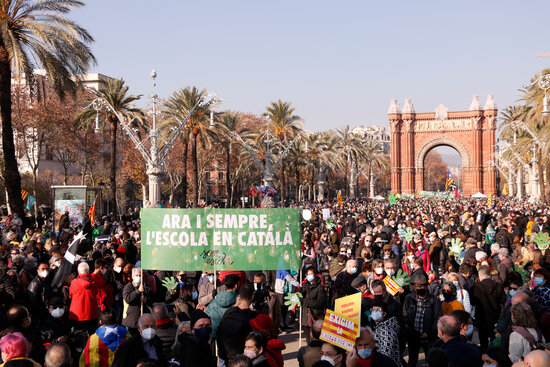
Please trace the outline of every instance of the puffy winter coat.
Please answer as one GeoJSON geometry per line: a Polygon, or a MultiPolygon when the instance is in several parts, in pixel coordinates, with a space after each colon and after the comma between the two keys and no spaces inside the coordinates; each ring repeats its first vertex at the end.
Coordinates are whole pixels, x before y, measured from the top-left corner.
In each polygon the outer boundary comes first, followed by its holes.
{"type": "Polygon", "coordinates": [[[232,291],[225,291],[218,294],[214,300],[209,304],[206,310],[207,315],[211,318],[212,328],[212,335],[216,338],[216,332],[221,320],[227,309],[235,304],[237,297],[237,293],[232,291]]]}

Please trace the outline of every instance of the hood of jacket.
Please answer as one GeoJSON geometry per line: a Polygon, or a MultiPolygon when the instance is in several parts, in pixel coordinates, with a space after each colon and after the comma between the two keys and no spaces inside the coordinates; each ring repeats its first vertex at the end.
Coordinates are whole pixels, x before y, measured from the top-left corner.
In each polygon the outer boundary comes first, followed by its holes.
{"type": "Polygon", "coordinates": [[[94,281],[90,274],[81,274],[76,278],[78,279],[80,284],[86,288],[91,288],[94,283],[94,281]]]}
{"type": "Polygon", "coordinates": [[[237,293],[232,291],[226,291],[219,293],[216,298],[216,302],[217,302],[219,306],[226,308],[231,306],[235,304],[237,297],[237,293]]]}

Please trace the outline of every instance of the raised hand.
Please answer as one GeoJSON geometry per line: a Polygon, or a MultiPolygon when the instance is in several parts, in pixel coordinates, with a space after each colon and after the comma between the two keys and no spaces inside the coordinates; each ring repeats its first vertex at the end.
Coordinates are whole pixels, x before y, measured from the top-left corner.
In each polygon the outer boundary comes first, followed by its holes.
{"type": "Polygon", "coordinates": [[[404,234],[404,237],[407,242],[411,242],[413,240],[414,234],[412,229],[411,228],[407,228],[404,234]]]}
{"type": "Polygon", "coordinates": [[[176,292],[175,291],[176,289],[178,284],[174,278],[175,277],[167,277],[162,281],[162,285],[167,288],[170,293],[176,292]]]}
{"type": "Polygon", "coordinates": [[[544,232],[538,232],[533,236],[533,240],[537,245],[540,250],[543,251],[547,250],[550,244],[550,236],[548,233],[544,232]]]}
{"type": "Polygon", "coordinates": [[[464,246],[461,240],[457,238],[451,240],[451,245],[449,248],[450,252],[454,253],[455,255],[455,257],[457,257],[461,254],[464,249],[464,246]]]}
{"type": "Polygon", "coordinates": [[[391,278],[401,287],[405,287],[403,286],[409,285],[410,277],[408,273],[409,272],[403,272],[403,270],[399,269],[396,275],[391,278]]]}
{"type": "Polygon", "coordinates": [[[289,293],[285,298],[286,301],[284,303],[285,306],[288,306],[288,310],[292,310],[296,307],[302,306],[301,305],[301,298],[303,297],[301,293],[299,292],[295,292],[297,293],[289,293]]]}
{"type": "Polygon", "coordinates": [[[394,194],[390,194],[388,198],[390,206],[391,205],[393,205],[397,203],[397,196],[394,194]]]}

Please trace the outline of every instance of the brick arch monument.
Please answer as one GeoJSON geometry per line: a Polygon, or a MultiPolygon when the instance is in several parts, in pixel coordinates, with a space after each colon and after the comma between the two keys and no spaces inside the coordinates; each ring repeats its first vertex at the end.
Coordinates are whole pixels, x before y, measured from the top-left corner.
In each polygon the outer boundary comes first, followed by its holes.
{"type": "Polygon", "coordinates": [[[495,152],[495,138],[496,122],[498,110],[492,95],[489,95],[483,108],[475,95],[468,111],[450,111],[443,105],[438,106],[435,112],[421,113],[416,113],[410,99],[406,100],[402,111],[396,99],[392,100],[388,113],[391,138],[391,193],[405,193],[410,194],[424,190],[424,158],[431,149],[443,145],[450,146],[458,151],[462,159],[462,168],[463,196],[468,197],[478,192],[488,195],[496,193],[496,170],[490,163],[495,152]]]}

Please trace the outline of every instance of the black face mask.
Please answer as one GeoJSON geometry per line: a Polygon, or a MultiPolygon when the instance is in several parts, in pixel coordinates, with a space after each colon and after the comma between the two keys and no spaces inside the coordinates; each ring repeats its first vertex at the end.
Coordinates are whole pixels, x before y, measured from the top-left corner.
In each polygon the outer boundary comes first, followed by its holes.
{"type": "Polygon", "coordinates": [[[374,298],[375,301],[382,301],[384,300],[384,296],[382,295],[375,295],[374,298]]]}
{"type": "Polygon", "coordinates": [[[427,295],[428,291],[428,289],[426,288],[417,288],[419,289],[415,289],[416,294],[420,297],[425,297],[427,295]]]}
{"type": "Polygon", "coordinates": [[[454,293],[448,292],[442,292],[443,294],[443,296],[446,301],[450,301],[454,299],[455,298],[453,294],[454,293]]]}

